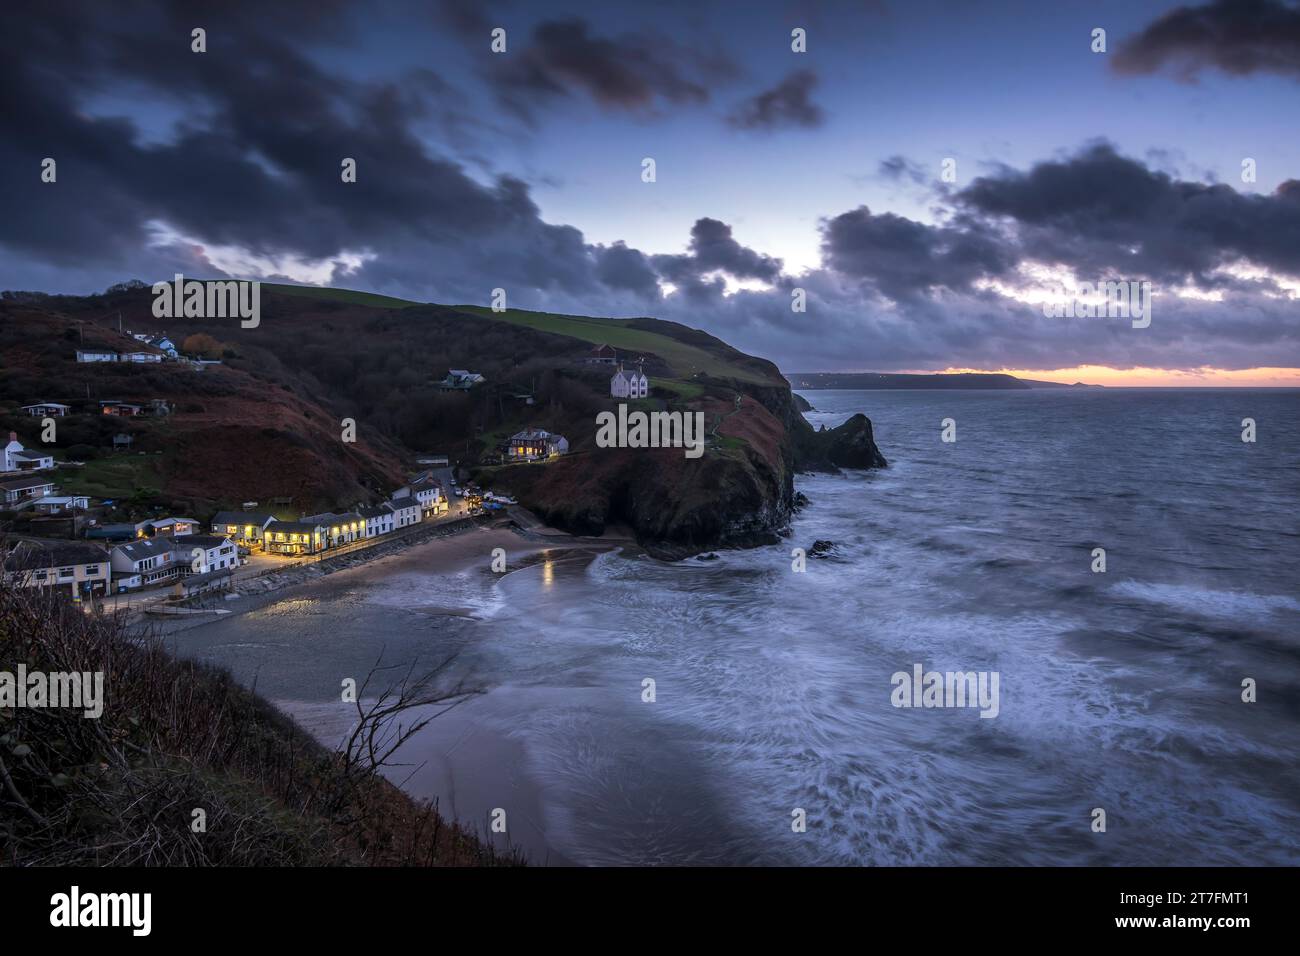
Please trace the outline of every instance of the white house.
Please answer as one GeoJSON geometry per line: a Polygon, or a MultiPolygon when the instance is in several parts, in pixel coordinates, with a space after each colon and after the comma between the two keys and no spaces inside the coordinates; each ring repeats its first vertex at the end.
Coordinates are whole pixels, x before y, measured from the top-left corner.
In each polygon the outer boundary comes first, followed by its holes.
{"type": "Polygon", "coordinates": [[[423,473],[411,484],[402,487],[393,492],[392,499],[410,497],[418,501],[424,514],[438,514],[448,511],[448,503],[441,484],[433,479],[426,477],[427,473],[423,473]]]}
{"type": "Polygon", "coordinates": [[[27,451],[17,439],[16,433],[11,431],[3,452],[3,471],[34,471],[54,468],[54,460],[52,455],[45,452],[27,451]]]}
{"type": "Polygon", "coordinates": [[[76,349],[76,361],[80,363],[103,362],[116,362],[118,358],[117,352],[104,349],[76,349]]]}
{"type": "Polygon", "coordinates": [[[160,363],[163,359],[163,355],[157,352],[136,351],[123,353],[119,356],[119,361],[135,363],[160,363]]]}
{"type": "Polygon", "coordinates": [[[380,506],[359,508],[357,512],[365,521],[365,527],[364,536],[369,539],[393,532],[395,515],[391,508],[382,505],[380,506]]]}
{"type": "Polygon", "coordinates": [[[172,538],[174,553],[173,559],[180,566],[181,574],[204,574],[217,570],[238,567],[238,557],[236,545],[225,535],[213,535],[191,534],[172,538]]]}
{"type": "Polygon", "coordinates": [[[393,525],[395,530],[420,522],[422,518],[422,508],[419,501],[413,497],[394,497],[386,504],[394,512],[394,520],[393,525]]]}
{"type": "Polygon", "coordinates": [[[426,513],[433,514],[445,513],[449,507],[445,492],[441,484],[435,480],[429,479],[415,485],[413,489],[415,496],[420,502],[426,513]]]}
{"type": "Polygon", "coordinates": [[[55,465],[55,460],[51,454],[28,450],[17,452],[15,456],[19,471],[35,471],[53,469],[55,465]]]}
{"type": "Polygon", "coordinates": [[[49,402],[22,406],[21,410],[31,417],[65,417],[71,412],[71,407],[65,404],[49,402]]]}
{"type": "Polygon", "coordinates": [[[1,470],[6,472],[18,470],[18,465],[15,456],[24,450],[24,446],[18,441],[16,433],[11,431],[9,434],[9,440],[4,448],[2,466],[1,470]]]}
{"type": "Polygon", "coordinates": [[[118,590],[126,590],[165,582],[179,576],[180,564],[173,540],[167,537],[156,537],[118,545],[112,549],[111,565],[118,590]]]}
{"type": "Polygon", "coordinates": [[[147,333],[131,333],[133,338],[148,345],[151,345],[165,353],[172,358],[178,357],[178,351],[176,345],[164,334],[158,335],[147,333]]]}
{"type": "Polygon", "coordinates": [[[648,397],[648,380],[639,366],[637,370],[624,370],[621,365],[619,369],[612,377],[610,388],[612,397],[634,399],[648,397]]]}
{"type": "Polygon", "coordinates": [[[111,563],[118,590],[125,590],[167,582],[184,576],[208,574],[212,572],[236,568],[239,562],[236,545],[226,536],[193,534],[176,537],[161,536],[124,543],[112,549],[111,563]]]}

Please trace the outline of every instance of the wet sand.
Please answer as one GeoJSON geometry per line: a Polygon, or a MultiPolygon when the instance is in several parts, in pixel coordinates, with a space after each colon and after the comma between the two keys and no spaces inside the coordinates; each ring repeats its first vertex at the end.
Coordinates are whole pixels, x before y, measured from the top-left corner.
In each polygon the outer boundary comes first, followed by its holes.
{"type": "MultiPolygon", "coordinates": [[[[447,821],[456,821],[502,852],[521,849],[529,865],[565,866],[574,864],[551,845],[543,812],[542,786],[528,770],[525,747],[482,717],[486,710],[495,710],[493,698],[509,689],[497,688],[441,714],[423,730],[411,738],[396,758],[398,764],[385,769],[385,776],[411,796],[432,802],[447,821]],[[506,833],[493,833],[491,827],[493,811],[504,810],[506,833]],[[418,753],[420,763],[405,763],[418,753]]],[[[334,704],[278,700],[275,704],[327,746],[336,747],[351,728],[351,715],[334,704]]]]}
{"type": "MultiPolygon", "coordinates": [[[[385,775],[413,796],[434,802],[444,817],[472,828],[500,849],[520,848],[532,865],[573,865],[548,841],[540,782],[529,772],[525,748],[509,734],[509,722],[499,719],[501,714],[519,712],[519,695],[528,689],[498,685],[445,712],[409,740],[396,760],[411,763],[388,768],[385,775]],[[506,811],[507,833],[491,833],[491,814],[497,807],[506,811]]],[[[632,544],[615,532],[603,538],[576,538],[547,528],[544,534],[499,525],[483,526],[420,543],[402,551],[272,592],[245,596],[224,603],[232,614],[152,625],[179,654],[203,653],[197,630],[232,617],[271,608],[280,603],[309,602],[342,589],[366,589],[407,573],[451,575],[478,568],[489,574],[495,548],[505,551],[507,575],[533,573],[544,564],[581,567],[599,552],[632,544]]],[[[336,748],[355,721],[355,712],[335,701],[294,699],[269,693],[269,699],[325,745],[336,748]]],[[[418,614],[474,619],[473,609],[449,604],[404,609],[418,614]]]]}

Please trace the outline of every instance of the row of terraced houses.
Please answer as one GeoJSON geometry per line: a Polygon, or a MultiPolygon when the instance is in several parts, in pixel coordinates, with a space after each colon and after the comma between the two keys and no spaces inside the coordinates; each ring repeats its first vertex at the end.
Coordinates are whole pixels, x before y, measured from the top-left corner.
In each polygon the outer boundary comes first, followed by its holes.
{"type": "Polygon", "coordinates": [[[361,541],[387,535],[449,511],[448,497],[441,483],[426,470],[380,504],[339,513],[327,512],[284,521],[269,513],[253,511],[222,511],[214,516],[206,533],[198,520],[182,517],[158,518],[124,526],[130,541],[105,547],[88,541],[22,540],[9,552],[3,565],[6,578],[19,586],[62,589],[79,599],[163,585],[172,586],[181,597],[227,586],[240,561],[240,548],[291,557],[314,555],[361,541]]]}

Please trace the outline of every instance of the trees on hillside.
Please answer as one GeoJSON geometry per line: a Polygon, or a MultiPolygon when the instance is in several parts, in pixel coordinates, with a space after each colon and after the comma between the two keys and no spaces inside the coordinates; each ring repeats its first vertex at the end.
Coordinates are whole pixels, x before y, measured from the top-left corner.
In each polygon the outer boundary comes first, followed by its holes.
{"type": "Polygon", "coordinates": [[[188,336],[182,341],[180,351],[188,355],[197,356],[208,359],[220,359],[225,347],[212,336],[206,333],[195,333],[188,336]]]}

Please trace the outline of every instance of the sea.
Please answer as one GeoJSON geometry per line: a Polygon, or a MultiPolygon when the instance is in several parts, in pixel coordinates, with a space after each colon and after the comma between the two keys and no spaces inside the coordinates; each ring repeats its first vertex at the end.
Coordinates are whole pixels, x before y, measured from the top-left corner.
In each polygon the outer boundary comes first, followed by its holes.
{"type": "Polygon", "coordinates": [[[339,702],[340,674],[396,674],[442,663],[444,678],[483,690],[410,739],[391,778],[486,832],[499,809],[533,862],[591,865],[1298,865],[1300,852],[1300,390],[1076,389],[1012,391],[803,391],[816,428],[867,413],[888,468],[796,477],[807,501],[781,544],[666,563],[625,547],[580,560],[561,553],[502,575],[481,566],[449,574],[407,566],[398,574],[292,592],[260,609],[177,635],[178,651],[223,665],[330,741],[347,728],[339,702]],[[976,676],[997,693],[995,708],[949,693],[946,674],[976,676]]]}

